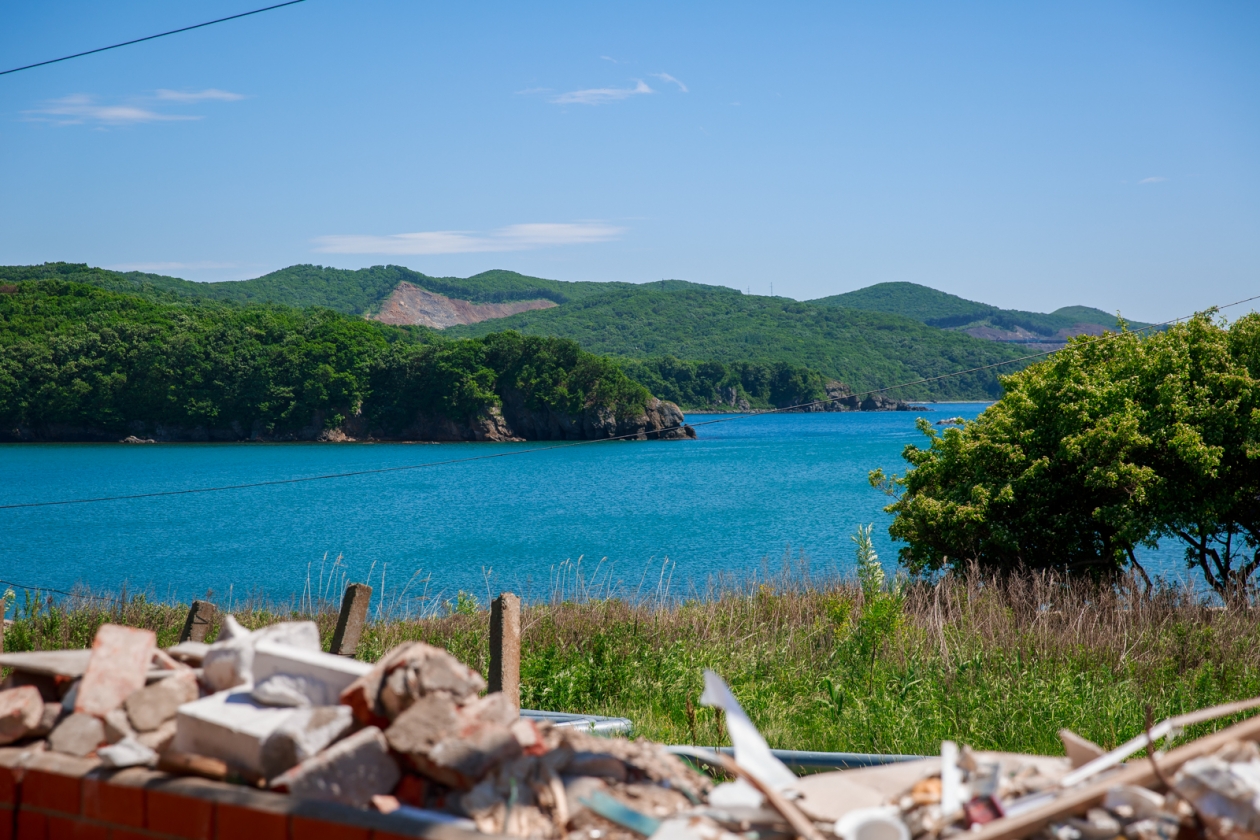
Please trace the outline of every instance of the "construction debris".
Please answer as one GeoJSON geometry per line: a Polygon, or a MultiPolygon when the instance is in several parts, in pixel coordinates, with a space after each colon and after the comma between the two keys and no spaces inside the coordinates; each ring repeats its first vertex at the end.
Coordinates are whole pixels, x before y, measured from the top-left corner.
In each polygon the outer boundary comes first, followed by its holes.
{"type": "Polygon", "coordinates": [[[218,642],[184,642],[165,652],[155,649],[153,633],[109,625],[101,627],[91,650],[0,655],[0,665],[12,669],[0,688],[0,743],[99,759],[104,767],[154,767],[163,772],[265,787],[295,797],[371,809],[412,819],[418,824],[541,840],[942,840],[955,836],[976,840],[1260,840],[1260,716],[1167,752],[1137,756],[1187,726],[1260,707],[1260,698],[1175,717],[1109,752],[1066,729],[1060,733],[1067,758],[980,752],[945,741],[939,757],[798,778],[776,757],[722,679],[707,671],[702,702],[722,710],[734,755],[683,747],[728,779],[718,784],[656,743],[598,735],[521,716],[511,697],[501,692],[484,694],[485,680],[445,651],[416,641],[396,647],[373,666],[321,651],[313,622],[286,622],[250,632],[225,615],[218,642]]]}

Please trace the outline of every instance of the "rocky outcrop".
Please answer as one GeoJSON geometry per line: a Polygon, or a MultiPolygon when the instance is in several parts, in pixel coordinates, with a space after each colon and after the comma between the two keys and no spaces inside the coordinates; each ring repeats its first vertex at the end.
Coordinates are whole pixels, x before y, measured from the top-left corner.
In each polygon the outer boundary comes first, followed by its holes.
{"type": "Polygon", "coordinates": [[[130,424],[125,439],[116,431],[87,427],[53,426],[42,428],[22,427],[0,430],[0,442],[160,442],[319,441],[323,442],[384,441],[462,442],[490,441],[501,442],[539,440],[592,440],[614,438],[637,440],[693,439],[696,435],[676,404],[651,398],[641,414],[618,418],[610,409],[591,407],[576,415],[568,415],[549,408],[530,409],[521,393],[508,392],[502,409],[492,405],[479,414],[459,421],[440,415],[422,413],[400,431],[373,429],[363,416],[356,416],[328,429],[323,413],[315,413],[306,427],[286,433],[267,433],[258,425],[248,429],[238,422],[221,428],[183,427],[138,423],[130,424]]]}
{"type": "Polygon", "coordinates": [[[398,325],[419,325],[440,329],[456,325],[477,323],[486,320],[505,317],[527,311],[550,308],[558,305],[549,300],[534,300],[487,304],[478,304],[462,300],[449,298],[406,282],[401,282],[383,303],[380,312],[370,317],[384,323],[398,325]]]}

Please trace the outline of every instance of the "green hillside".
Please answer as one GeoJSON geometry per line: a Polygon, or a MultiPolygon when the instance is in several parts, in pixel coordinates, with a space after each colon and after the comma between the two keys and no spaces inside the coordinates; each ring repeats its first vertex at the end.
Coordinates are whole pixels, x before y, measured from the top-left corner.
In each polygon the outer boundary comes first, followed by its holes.
{"type": "MultiPolygon", "coordinates": [[[[671,281],[638,285],[620,285],[552,309],[533,311],[478,324],[448,328],[446,334],[477,337],[501,329],[571,338],[592,352],[642,359],[669,355],[680,359],[801,365],[862,390],[931,377],[1015,358],[1027,352],[1022,348],[937,329],[903,316],[748,295],[727,288],[671,281]]],[[[997,371],[985,371],[913,388],[890,396],[918,399],[987,399],[1001,394],[996,375],[1016,370],[1014,365],[997,371]]]]}
{"type": "MultiPolygon", "coordinates": [[[[815,305],[851,308],[900,315],[943,329],[961,329],[986,326],[1004,330],[1023,329],[1040,336],[1054,336],[1061,330],[1071,331],[1080,324],[1089,324],[1114,329],[1117,324],[1117,316],[1092,307],[1078,306],[1062,307],[1049,314],[1004,309],[966,299],[917,284],[906,282],[887,282],[841,294],[809,301],[815,305]]],[[[1132,328],[1150,326],[1143,323],[1131,322],[1132,328]]]]}
{"type": "Polygon", "coordinates": [[[398,266],[378,266],[352,271],[312,265],[296,265],[250,280],[207,283],[194,282],[166,276],[136,272],[117,272],[79,264],[47,263],[43,265],[0,267],[0,282],[51,279],[90,284],[111,290],[154,297],[176,296],[242,303],[272,303],[297,307],[320,306],[356,316],[372,312],[403,281],[446,296],[480,303],[540,299],[563,303],[606,290],[612,284],[557,281],[530,277],[505,270],[492,270],[467,278],[435,278],[398,266]]]}

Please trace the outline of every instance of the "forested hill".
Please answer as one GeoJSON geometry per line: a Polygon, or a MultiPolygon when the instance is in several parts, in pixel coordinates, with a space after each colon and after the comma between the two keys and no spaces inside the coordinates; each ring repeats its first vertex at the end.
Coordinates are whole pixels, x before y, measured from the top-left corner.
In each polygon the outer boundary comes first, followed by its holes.
{"type": "Polygon", "coordinates": [[[588,439],[627,434],[672,434],[682,415],[652,398],[645,387],[627,378],[615,361],[587,353],[570,341],[502,333],[472,340],[451,339],[430,331],[390,326],[324,309],[182,300],[165,301],[58,280],[0,282],[0,440],[116,440],[128,434],[173,440],[306,439],[362,438],[428,440],[588,439]]]}
{"type": "MultiPolygon", "coordinates": [[[[784,298],[746,295],[732,289],[671,281],[618,287],[550,309],[527,312],[503,319],[447,329],[449,335],[479,336],[500,329],[572,338],[592,352],[636,358],[666,356],[724,362],[781,362],[802,365],[863,391],[988,365],[1027,354],[1027,348],[977,339],[961,333],[940,330],[904,316],[804,303],[784,298]]],[[[999,374],[1015,371],[1017,364],[918,386],[889,395],[901,399],[985,399],[1000,396],[999,374]]]]}
{"type": "MultiPolygon", "coordinates": [[[[1068,335],[1088,331],[1082,327],[1117,328],[1117,316],[1092,307],[1082,306],[1066,306],[1049,313],[1039,313],[1003,309],[909,282],[878,283],[855,291],[808,301],[814,305],[851,308],[900,315],[943,329],[970,329],[988,327],[1009,331],[1024,330],[1036,336],[1064,338],[1068,335]]],[[[1150,325],[1139,322],[1130,322],[1131,329],[1150,325]]]]}
{"type": "Polygon", "coordinates": [[[68,263],[48,263],[37,266],[0,266],[0,282],[53,279],[89,284],[116,291],[169,300],[173,297],[192,298],[243,303],[271,303],[297,307],[320,306],[354,316],[376,312],[387,297],[403,282],[449,297],[479,303],[497,303],[522,300],[546,299],[560,304],[606,290],[611,284],[588,282],[567,282],[535,278],[504,270],[489,271],[467,278],[436,278],[398,266],[378,266],[357,270],[345,270],[312,265],[296,265],[250,280],[207,283],[189,281],[173,277],[139,272],[120,272],[68,263]]]}

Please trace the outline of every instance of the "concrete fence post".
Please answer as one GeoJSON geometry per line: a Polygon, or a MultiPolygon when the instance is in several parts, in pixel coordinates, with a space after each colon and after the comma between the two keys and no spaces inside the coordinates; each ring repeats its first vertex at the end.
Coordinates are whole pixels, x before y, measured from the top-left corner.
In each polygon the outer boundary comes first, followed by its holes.
{"type": "Polygon", "coordinates": [[[355,653],[366,622],[373,589],[370,585],[359,583],[351,583],[345,590],[336,627],[331,644],[330,652],[334,654],[353,657],[355,653]]]}
{"type": "Polygon", "coordinates": [[[491,603],[489,692],[503,692],[516,709],[520,710],[520,659],[521,637],[521,609],[519,596],[505,591],[491,603]]]}
{"type": "Polygon", "coordinates": [[[204,642],[208,632],[217,615],[217,607],[208,601],[194,600],[189,609],[184,626],[179,637],[179,642],[191,641],[196,642],[204,642]]]}

